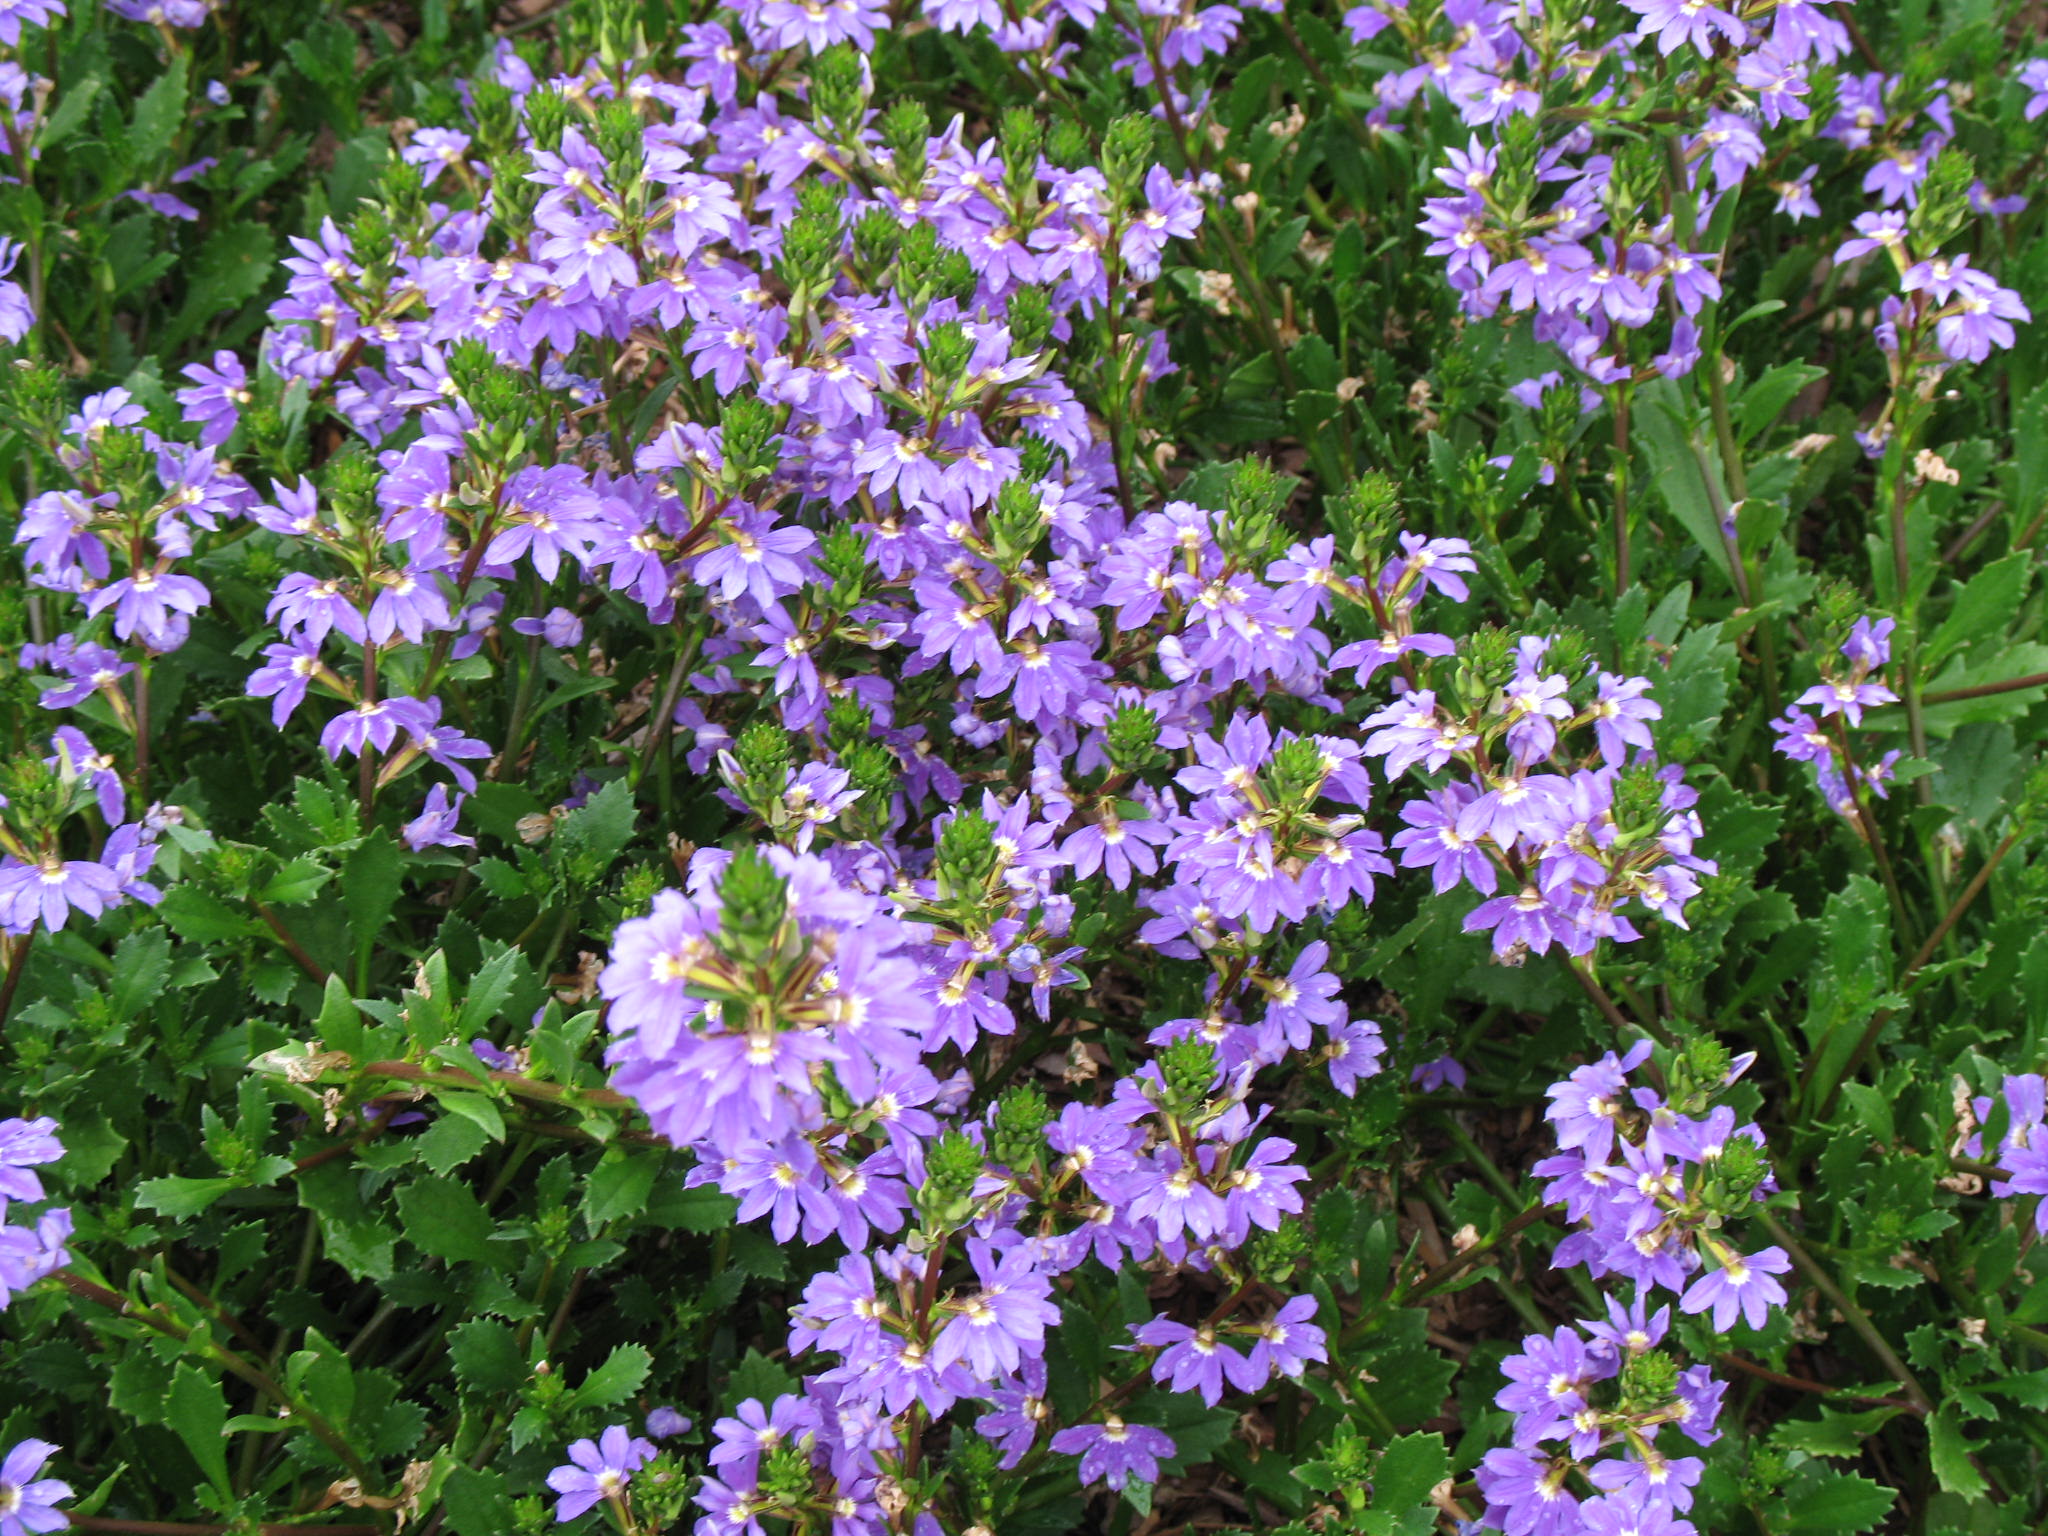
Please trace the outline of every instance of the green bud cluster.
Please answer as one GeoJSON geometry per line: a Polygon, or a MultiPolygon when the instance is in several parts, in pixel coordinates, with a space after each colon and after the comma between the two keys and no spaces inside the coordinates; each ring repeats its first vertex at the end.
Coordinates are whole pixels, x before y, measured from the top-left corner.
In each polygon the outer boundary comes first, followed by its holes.
{"type": "Polygon", "coordinates": [[[930,119],[924,107],[916,101],[906,98],[895,101],[882,115],[880,129],[883,144],[889,154],[897,188],[906,191],[921,187],[927,171],[927,153],[931,130],[930,119]]]}
{"type": "Polygon", "coordinates": [[[1000,867],[1000,853],[995,844],[993,825],[980,812],[964,811],[955,816],[941,833],[935,863],[941,899],[979,899],[1000,867]]]}
{"type": "Polygon", "coordinates": [[[780,948],[788,910],[787,883],[755,848],[740,849],[727,868],[719,888],[721,908],[720,947],[743,963],[759,963],[780,948]]]}
{"type": "Polygon", "coordinates": [[[1156,125],[1150,117],[1134,114],[1121,117],[1112,123],[1104,137],[1101,163],[1112,194],[1119,202],[1128,204],[1139,195],[1143,179],[1156,158],[1156,125]]]}
{"type": "Polygon", "coordinates": [[[1137,773],[1152,767],[1159,759],[1158,749],[1159,723],[1156,715],[1148,706],[1133,703],[1120,706],[1109,720],[1105,731],[1107,748],[1113,767],[1122,773],[1137,773]]]}
{"type": "Polygon", "coordinates": [[[858,131],[872,90],[872,83],[867,65],[857,50],[846,44],[837,44],[812,59],[810,75],[811,99],[819,119],[843,136],[850,137],[858,131]]]}
{"type": "Polygon", "coordinates": [[[780,451],[774,446],[780,423],[776,406],[750,393],[727,397],[720,405],[720,440],[723,462],[722,485],[736,492],[774,472],[780,451]]]}
{"type": "Polygon", "coordinates": [[[991,1139],[991,1151],[995,1162],[1019,1175],[1032,1175],[1042,1163],[1045,1152],[1045,1129],[1052,1117],[1051,1107],[1042,1090],[1033,1082],[1008,1088],[998,1101],[991,1139]]]}
{"type": "Polygon", "coordinates": [[[1192,1034],[1172,1041],[1160,1053],[1158,1061],[1165,1083],[1167,1109],[1178,1115],[1187,1115],[1204,1103],[1217,1082],[1216,1056],[1213,1046],[1192,1034]]]}
{"type": "Polygon", "coordinates": [[[916,1192],[916,1204],[924,1231],[931,1238],[959,1229],[972,1219],[976,1204],[972,1191],[986,1169],[981,1150],[958,1129],[948,1129],[927,1153],[925,1182],[916,1192]]]}

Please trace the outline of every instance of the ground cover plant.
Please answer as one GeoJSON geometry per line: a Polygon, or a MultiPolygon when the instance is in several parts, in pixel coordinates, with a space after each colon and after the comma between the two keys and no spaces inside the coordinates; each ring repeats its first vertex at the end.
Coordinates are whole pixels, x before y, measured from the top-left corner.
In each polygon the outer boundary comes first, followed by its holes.
{"type": "Polygon", "coordinates": [[[2048,61],[2037,9],[1985,0],[1406,0],[1038,0],[322,4],[309,0],[0,0],[0,339],[0,1215],[0,1536],[43,1531],[1005,1536],[1210,1530],[1506,1536],[2035,1532],[2048,1522],[2048,1086],[2048,648],[2036,571],[2048,518],[2048,242],[2041,237],[2048,61]]]}

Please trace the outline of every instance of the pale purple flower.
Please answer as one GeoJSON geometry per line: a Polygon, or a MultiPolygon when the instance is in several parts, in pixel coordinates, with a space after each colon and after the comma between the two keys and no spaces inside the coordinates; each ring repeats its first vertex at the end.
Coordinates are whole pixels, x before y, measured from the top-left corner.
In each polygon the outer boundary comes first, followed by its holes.
{"type": "Polygon", "coordinates": [[[466,796],[458,793],[451,802],[446,784],[436,783],[431,788],[419,816],[405,824],[400,835],[408,849],[418,852],[431,847],[475,847],[475,839],[456,830],[459,815],[466,796]]]}
{"type": "Polygon", "coordinates": [[[620,1498],[635,1471],[657,1454],[655,1446],[646,1439],[631,1436],[624,1426],[615,1425],[606,1429],[600,1438],[577,1441],[568,1448],[570,1464],[557,1467],[548,1474],[546,1484],[560,1496],[556,1512],[557,1522],[573,1520],[599,1503],[620,1498]]]}
{"type": "Polygon", "coordinates": [[[1748,1257],[1727,1251],[1720,1266],[1702,1273],[1687,1289],[1679,1305],[1688,1315],[1712,1310],[1714,1327],[1720,1332],[1728,1332],[1739,1314],[1751,1328],[1764,1328],[1773,1307],[1784,1305],[1788,1295],[1775,1276],[1789,1272],[1792,1263],[1781,1248],[1770,1247],[1748,1257]]]}
{"type": "Polygon", "coordinates": [[[61,1480],[40,1478],[38,1474],[58,1448],[48,1442],[32,1439],[17,1443],[0,1463],[0,1536],[24,1536],[28,1533],[45,1533],[66,1529],[70,1520],[56,1505],[75,1496],[72,1489],[61,1480]]]}
{"type": "Polygon", "coordinates": [[[1143,1424],[1129,1424],[1112,1413],[1100,1424],[1079,1425],[1060,1431],[1052,1439],[1051,1448],[1060,1454],[1081,1455],[1079,1474],[1084,1485],[1101,1481],[1114,1490],[1121,1490],[1133,1475],[1143,1482],[1157,1482],[1160,1458],[1172,1456],[1175,1442],[1163,1431],[1143,1424]]]}

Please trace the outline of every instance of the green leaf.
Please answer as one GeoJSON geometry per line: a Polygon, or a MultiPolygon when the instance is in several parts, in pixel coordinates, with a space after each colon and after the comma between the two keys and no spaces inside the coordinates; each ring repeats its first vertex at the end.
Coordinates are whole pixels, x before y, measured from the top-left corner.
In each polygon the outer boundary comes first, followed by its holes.
{"type": "Polygon", "coordinates": [[[755,1349],[749,1348],[739,1364],[732,1370],[725,1384],[724,1401],[732,1407],[749,1398],[757,1399],[764,1404],[772,1402],[778,1396],[795,1390],[796,1380],[790,1372],[755,1349]]]}
{"type": "Polygon", "coordinates": [[[152,168],[150,164],[170,146],[183,119],[189,90],[186,69],[175,66],[161,73],[136,105],[124,147],[130,165],[148,177],[152,168]]]}
{"type": "Polygon", "coordinates": [[[444,1176],[482,1151],[490,1139],[484,1128],[474,1121],[458,1115],[442,1115],[412,1143],[422,1164],[436,1174],[444,1176]]]}
{"type": "Polygon", "coordinates": [[[1972,1441],[1963,1434],[1958,1413],[1952,1404],[1945,1404],[1928,1420],[1930,1463],[1941,1489],[1973,1500],[1980,1498],[1988,1491],[1988,1483],[1971,1459],[1971,1452],[1979,1448],[1980,1443],[1972,1441]]]}
{"type": "Polygon", "coordinates": [[[529,1374],[527,1363],[517,1346],[514,1330],[503,1322],[487,1318],[474,1318],[453,1329],[449,1336],[449,1354],[459,1380],[467,1387],[486,1394],[515,1393],[525,1382],[529,1374]]]}
{"type": "Polygon", "coordinates": [[[165,1421],[187,1446],[204,1475],[222,1497],[232,1498],[232,1487],[228,1474],[224,1434],[228,1413],[220,1383],[189,1363],[181,1363],[175,1370],[165,1402],[165,1421]]]}
{"type": "Polygon", "coordinates": [[[637,1216],[645,1210],[657,1176],[665,1160],[659,1152],[634,1152],[615,1146],[608,1150],[590,1175],[584,1203],[585,1220],[593,1232],[613,1221],[637,1216]]]}
{"type": "Polygon", "coordinates": [[[1827,376],[1828,370],[1814,365],[1799,363],[1787,363],[1773,367],[1745,389],[1740,399],[1738,441],[1745,446],[1780,417],[1785,409],[1800,393],[1817,380],[1827,376]]]}
{"type": "Polygon", "coordinates": [[[300,856],[281,867],[254,896],[256,900],[272,905],[301,905],[311,900],[333,877],[333,871],[309,856],[300,856]]]}
{"type": "Polygon", "coordinates": [[[2019,613],[2031,582],[2033,554],[2023,549],[1980,569],[1957,593],[1947,616],[1929,639],[1922,653],[1923,665],[1930,671],[1942,665],[1950,656],[1966,651],[1982,640],[2005,631],[2019,613]]]}
{"type": "Polygon", "coordinates": [[[212,943],[247,937],[258,928],[255,920],[189,881],[170,886],[156,910],[179,936],[199,943],[212,943]]]}
{"type": "Polygon", "coordinates": [[[1442,1435],[1433,1432],[1404,1435],[1392,1441],[1383,1453],[1373,1476],[1372,1504],[1376,1510],[1399,1511],[1427,1502],[1433,1490],[1450,1474],[1449,1456],[1442,1435]]]}
{"type": "Polygon", "coordinates": [[[553,842],[557,868],[581,885],[593,885],[612,865],[631,837],[637,816],[630,788],[623,778],[604,785],[581,806],[563,816],[557,826],[553,842]]]}
{"type": "Polygon", "coordinates": [[[1823,1533],[1827,1536],[1852,1536],[1876,1526],[1890,1510],[1896,1496],[1894,1491],[1863,1477],[1842,1473],[1828,1473],[1808,1483],[1786,1499],[1781,1519],[1770,1522],[1772,1531],[1780,1533],[1823,1533]]]}
{"type": "Polygon", "coordinates": [[[502,1262],[507,1256],[494,1252],[489,1240],[496,1224],[468,1185],[453,1181],[420,1180],[400,1188],[397,1199],[406,1238],[426,1254],[455,1261],[502,1262]]]}
{"type": "Polygon", "coordinates": [[[200,333],[207,326],[230,316],[263,289],[274,267],[275,241],[271,230],[264,225],[244,222],[215,230],[181,269],[185,282],[186,300],[159,345],[169,349],[200,333]]]}
{"type": "Polygon", "coordinates": [[[646,1206],[646,1218],[652,1225],[696,1235],[717,1232],[733,1225],[738,1205],[733,1198],[714,1188],[685,1188],[679,1180],[672,1180],[657,1190],[646,1206]]]}
{"type": "Polygon", "coordinates": [[[1671,381],[1659,379],[1640,390],[1633,436],[1651,464],[1647,479],[1677,520],[1724,578],[1730,578],[1732,565],[1718,510],[1729,504],[1725,490],[1716,483],[1710,491],[1702,461],[1687,438],[1681,397],[1671,381]]]}
{"type": "Polygon", "coordinates": [[[109,1000],[115,1022],[124,1022],[135,1017],[162,993],[170,973],[170,937],[162,927],[149,927],[137,931],[122,940],[114,952],[109,1000]]]}
{"type": "Polygon", "coordinates": [[[1716,628],[1702,627],[1688,632],[1679,642],[1662,676],[1657,677],[1650,694],[1664,710],[1659,727],[1660,748],[1680,758],[1696,755],[1716,733],[1729,696],[1729,674],[1737,656],[1734,645],[1721,639],[1716,628]]]}
{"type": "Polygon", "coordinates": [[[608,1408],[625,1401],[638,1391],[650,1372],[653,1356],[641,1345],[626,1344],[615,1346],[608,1358],[567,1395],[566,1400],[573,1408],[608,1408]]]}
{"type": "Polygon", "coordinates": [[[443,1109],[476,1125],[490,1140],[502,1142],[505,1138],[505,1125],[502,1113],[494,1101],[483,1094],[454,1091],[438,1095],[438,1102],[443,1109]]]}
{"type": "Polygon", "coordinates": [[[203,1178],[167,1176],[144,1181],[137,1187],[135,1203],[139,1208],[158,1212],[175,1220],[187,1219],[203,1212],[223,1196],[239,1186],[239,1181],[231,1178],[203,1178]]]}
{"type": "Polygon", "coordinates": [[[458,1464],[450,1474],[442,1490],[442,1504],[450,1528],[459,1536],[504,1536],[505,1532],[516,1529],[518,1524],[503,1474],[495,1471],[480,1471],[458,1464]]]}
{"type": "Polygon", "coordinates": [[[1786,1449],[1803,1451],[1813,1456],[1853,1459],[1865,1454],[1871,1438],[1883,1425],[1903,1410],[1883,1407],[1852,1413],[1821,1406],[1818,1419],[1800,1419],[1781,1422],[1772,1434],[1772,1442],[1786,1449]]]}
{"type": "Polygon", "coordinates": [[[97,76],[87,75],[68,84],[60,94],[55,109],[45,122],[35,141],[37,148],[45,150],[53,148],[60,144],[80,126],[102,89],[102,82],[97,76]]]}
{"type": "Polygon", "coordinates": [[[380,827],[371,833],[349,853],[342,867],[342,896],[351,934],[358,944],[373,943],[389,920],[402,888],[403,854],[380,827]]]}
{"type": "Polygon", "coordinates": [[[488,1026],[498,1018],[514,993],[532,982],[531,969],[522,950],[507,946],[486,958],[471,981],[458,1016],[455,1032],[459,1038],[467,1040],[486,1033],[488,1026]]]}

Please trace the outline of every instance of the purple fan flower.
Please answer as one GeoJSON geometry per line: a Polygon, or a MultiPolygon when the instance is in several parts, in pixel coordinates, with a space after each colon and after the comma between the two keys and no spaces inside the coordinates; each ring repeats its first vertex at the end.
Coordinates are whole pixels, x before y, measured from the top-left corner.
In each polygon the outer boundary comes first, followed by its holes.
{"type": "Polygon", "coordinates": [[[1724,1253],[1722,1266],[1702,1274],[1688,1287],[1679,1305],[1689,1315],[1712,1310],[1715,1329],[1725,1333],[1731,1328],[1738,1314],[1753,1328],[1763,1328],[1773,1307],[1783,1305],[1788,1297],[1784,1288],[1774,1277],[1790,1271],[1790,1260],[1780,1248],[1772,1247],[1747,1257],[1731,1252],[1724,1253]]]}
{"type": "Polygon", "coordinates": [[[1079,1474],[1084,1485],[1101,1481],[1114,1490],[1121,1490],[1133,1475],[1143,1482],[1156,1482],[1159,1475],[1158,1459],[1172,1456],[1175,1442],[1163,1431],[1149,1426],[1128,1423],[1111,1414],[1101,1424],[1078,1425],[1058,1432],[1050,1444],[1055,1453],[1081,1455],[1079,1474]]]}
{"type": "Polygon", "coordinates": [[[39,1178],[26,1169],[56,1161],[63,1156],[64,1150],[56,1135],[57,1121],[45,1115],[33,1120],[15,1118],[0,1122],[0,1201],[36,1202],[44,1198],[44,1190],[39,1178]]]}
{"type": "Polygon", "coordinates": [[[1153,1379],[1177,1392],[1198,1391],[1207,1405],[1214,1407],[1224,1395],[1227,1381],[1242,1390],[1256,1390],[1266,1380],[1266,1373],[1253,1374],[1248,1357],[1219,1339],[1212,1326],[1191,1327],[1167,1318],[1158,1318],[1130,1329],[1139,1344],[1161,1349],[1151,1368],[1153,1379]]]}
{"type": "Polygon", "coordinates": [[[666,1405],[650,1410],[645,1421],[646,1436],[656,1440],[672,1438],[688,1433],[693,1422],[674,1408],[666,1405]]]}
{"type": "Polygon", "coordinates": [[[570,1464],[552,1469],[545,1481],[560,1496],[555,1517],[559,1523],[575,1519],[602,1501],[619,1499],[637,1469],[658,1454],[652,1442],[630,1435],[624,1426],[615,1425],[607,1428],[599,1439],[574,1442],[568,1449],[570,1464]]]}
{"type": "Polygon", "coordinates": [[[0,870],[0,928],[23,934],[38,920],[50,931],[62,930],[73,909],[93,918],[121,899],[122,881],[115,871],[102,864],[85,860],[65,860],[51,853],[32,864],[12,863],[0,870]]]}
{"type": "Polygon", "coordinates": [[[17,1443],[0,1463],[0,1536],[23,1536],[27,1533],[46,1533],[67,1528],[69,1519],[56,1505],[75,1496],[71,1488],[62,1481],[37,1476],[58,1447],[47,1442],[31,1439],[17,1443]]]}
{"type": "Polygon", "coordinates": [[[330,721],[321,734],[320,745],[329,758],[338,762],[344,754],[361,754],[368,748],[387,753],[402,731],[415,738],[434,729],[436,711],[432,711],[420,700],[403,696],[396,696],[379,701],[360,703],[330,721]]]}
{"type": "Polygon", "coordinates": [[[475,839],[455,830],[466,795],[458,794],[450,801],[446,784],[435,783],[429,792],[420,815],[402,828],[401,837],[407,847],[416,852],[432,847],[475,847],[475,839]]]}
{"type": "Polygon", "coordinates": [[[86,598],[86,612],[96,616],[110,607],[115,609],[114,632],[121,639],[138,639],[152,651],[167,652],[181,647],[189,631],[189,617],[208,602],[210,593],[202,583],[191,577],[144,569],[95,591],[86,598]]]}

